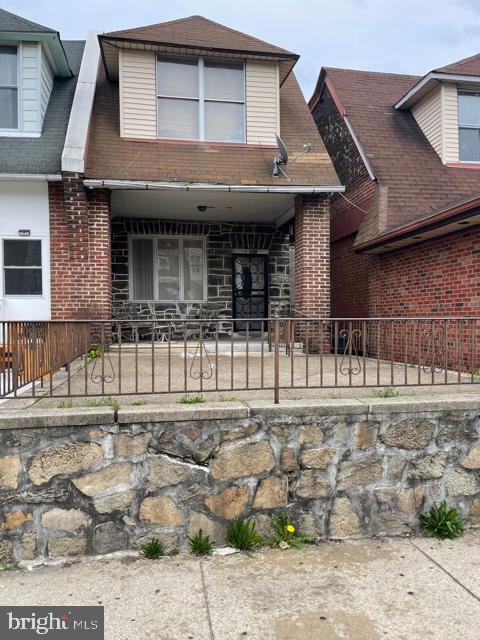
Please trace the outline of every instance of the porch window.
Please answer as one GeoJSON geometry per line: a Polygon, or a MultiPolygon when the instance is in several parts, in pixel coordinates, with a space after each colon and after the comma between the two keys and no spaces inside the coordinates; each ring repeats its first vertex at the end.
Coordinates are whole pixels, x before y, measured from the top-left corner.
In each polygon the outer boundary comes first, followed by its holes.
{"type": "Polygon", "coordinates": [[[141,301],[174,302],[199,302],[206,300],[206,276],[205,239],[201,237],[141,236],[132,236],[130,242],[130,296],[132,300],[141,301]]]}
{"type": "Polygon", "coordinates": [[[18,83],[17,60],[17,46],[8,46],[0,45],[0,129],[18,129],[18,83]]]}
{"type": "Polygon", "coordinates": [[[473,162],[480,162],[480,94],[476,93],[459,93],[458,97],[459,117],[459,157],[460,161],[473,162]]]}
{"type": "Polygon", "coordinates": [[[245,141],[245,73],[243,61],[220,61],[201,58],[175,58],[157,57],[157,129],[159,138],[218,141],[240,143],[245,141]]]}
{"type": "Polygon", "coordinates": [[[41,249],[41,240],[3,240],[3,259],[4,293],[7,296],[42,295],[42,272],[41,249]]]}

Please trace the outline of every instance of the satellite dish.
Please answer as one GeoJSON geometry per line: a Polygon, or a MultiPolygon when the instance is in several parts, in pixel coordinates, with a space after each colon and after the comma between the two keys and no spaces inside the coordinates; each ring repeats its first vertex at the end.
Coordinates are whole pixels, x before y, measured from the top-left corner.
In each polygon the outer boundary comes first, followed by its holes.
{"type": "Polygon", "coordinates": [[[285,166],[288,162],[288,152],[285,144],[281,138],[281,137],[276,134],[275,134],[277,145],[279,149],[280,155],[278,159],[277,160],[279,164],[285,164],[285,166]]]}

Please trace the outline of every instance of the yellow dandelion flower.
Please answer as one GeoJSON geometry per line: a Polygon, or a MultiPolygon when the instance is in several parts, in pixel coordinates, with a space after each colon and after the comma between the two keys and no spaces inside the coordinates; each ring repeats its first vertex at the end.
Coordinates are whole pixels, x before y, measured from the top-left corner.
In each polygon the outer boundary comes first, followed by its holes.
{"type": "Polygon", "coordinates": [[[294,533],[295,531],[295,527],[293,525],[289,524],[288,526],[287,524],[286,530],[290,533],[294,533]]]}

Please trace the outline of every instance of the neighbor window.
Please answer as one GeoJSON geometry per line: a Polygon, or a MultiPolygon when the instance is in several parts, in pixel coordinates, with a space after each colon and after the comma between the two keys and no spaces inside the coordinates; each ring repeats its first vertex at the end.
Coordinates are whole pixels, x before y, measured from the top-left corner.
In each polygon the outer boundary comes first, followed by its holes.
{"type": "Polygon", "coordinates": [[[480,94],[476,93],[459,93],[458,97],[459,115],[459,155],[460,161],[480,162],[480,94]]]}
{"type": "Polygon", "coordinates": [[[132,236],[130,243],[130,291],[132,300],[157,301],[183,301],[187,302],[202,301],[206,298],[205,285],[206,274],[205,267],[205,238],[194,237],[146,236],[132,236]]]}
{"type": "Polygon", "coordinates": [[[2,46],[0,48],[0,129],[18,129],[18,93],[17,62],[17,46],[2,46]]]}
{"type": "Polygon", "coordinates": [[[157,57],[157,129],[159,138],[217,141],[238,143],[245,142],[245,77],[243,61],[220,61],[201,58],[173,58],[157,57]]]}
{"type": "Polygon", "coordinates": [[[3,263],[4,285],[4,293],[6,296],[11,295],[42,295],[42,275],[41,240],[18,240],[3,240],[3,263]]]}

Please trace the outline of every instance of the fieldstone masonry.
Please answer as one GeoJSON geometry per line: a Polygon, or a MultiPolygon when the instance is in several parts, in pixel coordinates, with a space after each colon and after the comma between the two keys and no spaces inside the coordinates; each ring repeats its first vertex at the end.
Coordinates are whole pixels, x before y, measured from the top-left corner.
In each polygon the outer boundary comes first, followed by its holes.
{"type": "Polygon", "coordinates": [[[41,562],[45,559],[104,553],[137,548],[152,536],[159,537],[168,548],[187,549],[187,537],[202,528],[220,546],[224,541],[229,519],[254,516],[261,531],[267,534],[271,513],[286,510],[304,531],[318,538],[410,534],[419,528],[418,514],[445,498],[458,507],[471,526],[480,525],[480,402],[467,399],[426,403],[383,401],[297,401],[278,406],[261,403],[206,404],[199,407],[164,406],[120,409],[117,416],[109,408],[0,413],[0,562],[41,562]]]}

